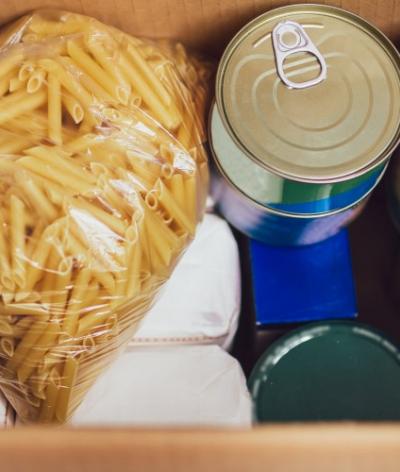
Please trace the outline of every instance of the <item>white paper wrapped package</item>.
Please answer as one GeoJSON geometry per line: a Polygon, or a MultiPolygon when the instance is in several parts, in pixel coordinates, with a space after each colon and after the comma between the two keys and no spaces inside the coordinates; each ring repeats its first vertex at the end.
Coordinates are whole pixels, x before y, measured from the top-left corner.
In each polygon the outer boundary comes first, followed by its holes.
{"type": "Polygon", "coordinates": [[[0,429],[6,428],[13,427],[15,420],[15,414],[13,409],[11,405],[6,399],[3,394],[0,393],[0,429]]]}
{"type": "Polygon", "coordinates": [[[193,242],[177,266],[172,276],[165,286],[157,302],[142,322],[130,345],[156,343],[200,344],[205,343],[218,344],[227,350],[231,343],[237,328],[241,298],[239,255],[237,244],[227,223],[216,215],[207,214],[204,219],[193,242]]]}
{"type": "Polygon", "coordinates": [[[251,425],[251,400],[248,392],[244,375],[238,362],[218,346],[144,346],[129,349],[97,380],[71,419],[71,424],[82,426],[90,425],[131,426],[195,426],[246,427],[251,425]]]}

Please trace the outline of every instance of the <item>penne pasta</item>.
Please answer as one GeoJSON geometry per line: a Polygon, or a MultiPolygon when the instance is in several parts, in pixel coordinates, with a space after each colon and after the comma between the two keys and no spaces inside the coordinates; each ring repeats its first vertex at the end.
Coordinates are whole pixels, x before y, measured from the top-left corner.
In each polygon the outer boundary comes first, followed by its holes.
{"type": "Polygon", "coordinates": [[[20,80],[18,77],[12,77],[9,82],[9,86],[8,88],[9,92],[14,92],[23,88],[24,88],[25,85],[25,81],[20,80]]]}
{"type": "Polygon", "coordinates": [[[120,218],[126,218],[130,213],[129,209],[123,200],[123,197],[114,190],[113,186],[108,183],[108,179],[104,179],[104,183],[100,177],[99,180],[99,184],[101,181],[101,186],[105,200],[106,200],[109,209],[120,218]]]}
{"type": "Polygon", "coordinates": [[[78,153],[87,151],[93,147],[101,145],[105,139],[101,135],[97,135],[93,133],[87,133],[75,139],[70,141],[66,144],[65,148],[72,153],[78,153]]]}
{"type": "Polygon", "coordinates": [[[94,80],[112,96],[116,98],[117,84],[114,79],[87,54],[84,50],[80,48],[76,42],[71,40],[67,42],[67,49],[70,56],[79,67],[83,70],[94,80]]]}
{"type": "Polygon", "coordinates": [[[73,336],[77,329],[77,325],[79,317],[80,310],[84,303],[84,297],[85,291],[92,275],[91,269],[85,268],[78,272],[79,273],[74,282],[74,287],[71,293],[71,296],[69,300],[68,305],[62,325],[62,330],[69,335],[73,336]]]}
{"type": "Polygon", "coordinates": [[[56,209],[46,197],[44,193],[41,189],[36,183],[27,173],[23,172],[16,172],[15,177],[22,190],[31,203],[35,208],[38,214],[42,213],[47,222],[50,223],[56,219],[58,215],[58,213],[56,209]]]}
{"type": "Polygon", "coordinates": [[[129,101],[129,107],[132,108],[139,108],[142,104],[142,99],[140,95],[133,93],[131,93],[129,101]]]}
{"type": "Polygon", "coordinates": [[[72,274],[73,263],[72,258],[68,258],[64,260],[61,260],[58,266],[58,275],[56,278],[53,288],[50,301],[51,303],[51,311],[54,319],[61,319],[64,315],[70,289],[70,285],[72,274]]]}
{"type": "Polygon", "coordinates": [[[158,120],[169,130],[176,129],[180,123],[179,117],[175,116],[171,116],[166,107],[151,88],[141,76],[130,62],[125,53],[122,53],[120,57],[119,64],[123,72],[126,79],[130,81],[133,90],[139,94],[146,105],[158,120]]]}
{"type": "Polygon", "coordinates": [[[7,228],[6,228],[3,215],[0,211],[0,283],[2,287],[7,290],[12,292],[14,290],[15,286],[14,280],[11,271],[10,259],[9,258],[10,251],[5,237],[7,228]]]}
{"type": "Polygon", "coordinates": [[[32,377],[30,381],[31,389],[32,387],[32,392],[35,397],[40,399],[43,400],[46,398],[45,391],[46,386],[48,377],[49,376],[49,372],[42,372],[40,373],[36,371],[34,375],[32,375],[32,377]]]}
{"type": "Polygon", "coordinates": [[[34,70],[35,67],[33,62],[31,61],[26,61],[19,67],[18,74],[18,79],[22,82],[26,82],[34,70]]]}
{"type": "Polygon", "coordinates": [[[83,305],[83,308],[87,308],[87,310],[82,309],[82,314],[87,312],[94,308],[92,307],[97,307],[96,303],[100,303],[99,299],[100,295],[100,290],[101,288],[98,281],[93,277],[92,281],[87,288],[86,295],[83,305]]]}
{"type": "Polygon", "coordinates": [[[167,180],[171,179],[172,178],[174,174],[174,170],[173,166],[168,163],[164,163],[161,168],[161,175],[167,180]]]}
{"type": "Polygon", "coordinates": [[[50,249],[50,253],[48,257],[46,265],[45,270],[43,270],[43,277],[40,283],[40,292],[41,300],[42,304],[46,305],[50,304],[54,288],[57,278],[57,270],[59,266],[60,262],[60,256],[55,243],[50,249]]]}
{"type": "Polygon", "coordinates": [[[170,190],[176,202],[178,202],[182,207],[184,204],[185,192],[183,180],[183,176],[180,174],[176,174],[171,177],[171,179],[169,185],[170,190]]]}
{"type": "Polygon", "coordinates": [[[133,63],[150,85],[156,94],[166,107],[170,107],[172,105],[172,101],[171,97],[166,90],[161,82],[148,64],[148,62],[144,60],[138,49],[130,45],[127,47],[127,51],[133,63]]]}
{"type": "Polygon", "coordinates": [[[65,175],[69,175],[74,178],[82,181],[82,184],[92,184],[96,183],[96,179],[87,171],[75,163],[73,159],[69,159],[66,154],[62,155],[55,150],[47,146],[39,146],[27,149],[26,154],[40,159],[44,162],[56,168],[65,175]]]}
{"type": "Polygon", "coordinates": [[[68,188],[75,192],[84,194],[90,189],[90,185],[70,174],[71,173],[66,174],[63,170],[55,169],[50,164],[44,163],[41,159],[34,157],[29,156],[18,159],[18,162],[22,167],[47,180],[68,188]]]}
{"type": "Polygon", "coordinates": [[[88,335],[83,338],[82,345],[83,351],[83,355],[89,355],[94,351],[96,347],[96,343],[93,337],[94,336],[88,335]]]}
{"type": "Polygon", "coordinates": [[[124,235],[127,227],[127,225],[125,222],[106,212],[100,208],[80,197],[70,201],[70,205],[75,208],[79,208],[84,210],[93,215],[100,221],[109,228],[116,233],[122,236],[124,235]]]}
{"type": "Polygon", "coordinates": [[[12,264],[12,275],[15,285],[20,288],[24,288],[26,279],[25,252],[25,205],[19,198],[14,195],[11,195],[10,202],[10,230],[11,242],[12,264]]]}
{"type": "Polygon", "coordinates": [[[0,57],[0,78],[5,76],[22,62],[24,55],[23,50],[19,48],[13,48],[12,52],[9,54],[2,53],[0,57]]]}
{"type": "Polygon", "coordinates": [[[115,282],[114,278],[110,273],[105,271],[101,269],[94,269],[93,272],[93,277],[109,292],[107,293],[113,294],[115,290],[115,282]]]}
{"type": "Polygon", "coordinates": [[[62,102],[64,106],[73,120],[75,124],[81,123],[84,117],[84,110],[76,98],[67,92],[62,92],[62,102]]]}
{"type": "Polygon", "coordinates": [[[46,262],[49,256],[50,252],[56,241],[59,230],[59,225],[57,221],[56,223],[46,228],[38,242],[31,256],[29,263],[29,267],[27,275],[26,282],[24,289],[29,292],[33,289],[36,284],[44,274],[43,268],[46,266],[46,262]]]}
{"type": "Polygon", "coordinates": [[[85,314],[79,321],[78,329],[77,332],[77,336],[81,337],[85,337],[87,334],[92,332],[94,328],[99,328],[104,329],[104,323],[108,320],[110,316],[110,312],[107,306],[103,306],[97,309],[85,314]]]}
{"type": "Polygon", "coordinates": [[[80,31],[85,25],[80,22],[68,21],[67,23],[42,19],[37,18],[36,21],[31,22],[29,26],[29,30],[36,34],[43,35],[66,35],[76,33],[80,31]]]}
{"type": "Polygon", "coordinates": [[[0,348],[7,358],[11,358],[14,354],[15,349],[14,342],[14,338],[12,337],[2,337],[0,340],[0,348]]]}
{"type": "Polygon", "coordinates": [[[133,152],[127,151],[126,154],[128,158],[130,165],[136,176],[140,178],[142,182],[146,185],[147,188],[152,188],[159,177],[161,172],[161,168],[159,166],[159,173],[155,172],[148,169],[146,165],[146,161],[137,157],[133,152]]]}
{"type": "Polygon", "coordinates": [[[47,327],[43,333],[38,337],[37,341],[31,348],[27,354],[27,356],[23,363],[21,363],[17,371],[17,374],[19,382],[24,383],[27,378],[29,378],[32,373],[41,359],[54,343],[60,332],[59,323],[49,323],[47,327]]]}
{"type": "Polygon", "coordinates": [[[10,82],[14,77],[15,79],[15,72],[16,71],[12,70],[10,71],[4,75],[0,76],[0,97],[3,97],[10,89],[10,82]]]}
{"type": "MultiPolygon", "coordinates": [[[[51,141],[57,145],[62,145],[62,123],[61,100],[61,88],[60,83],[57,77],[49,72],[48,77],[48,136],[51,141]]],[[[29,82],[36,78],[33,73],[28,82],[28,88],[29,86],[29,82]]]]}
{"type": "MultiPolygon", "coordinates": [[[[45,138],[47,135],[48,124],[47,115],[45,118],[39,110],[35,110],[29,113],[25,114],[13,119],[3,125],[10,133],[9,137],[13,137],[15,142],[15,132],[25,132],[29,129],[32,135],[28,141],[25,137],[24,142],[30,141],[34,138],[45,138]],[[32,114],[33,116],[29,116],[32,114]]],[[[29,146],[25,146],[24,150],[25,148],[29,146]]]]}
{"type": "MultiPolygon", "coordinates": [[[[60,63],[76,77],[79,78],[79,82],[83,87],[86,92],[92,96],[93,106],[100,100],[104,102],[115,102],[113,96],[106,91],[92,76],[87,74],[86,71],[78,67],[78,64],[73,61],[70,57],[61,57],[59,59],[60,63]]],[[[89,112],[87,117],[93,120],[95,117],[91,116],[89,112]]],[[[90,111],[91,107],[87,107],[87,110],[90,111]]]]}
{"type": "Polygon", "coordinates": [[[46,94],[43,90],[36,93],[28,94],[24,91],[15,92],[4,98],[3,99],[0,104],[0,125],[18,116],[36,109],[43,105],[46,100],[46,94]]]}
{"type": "Polygon", "coordinates": [[[60,335],[57,346],[51,348],[45,355],[36,369],[39,373],[43,373],[47,372],[50,376],[51,370],[55,367],[61,367],[61,364],[64,362],[66,353],[68,349],[66,345],[66,341],[63,339],[63,335],[60,335]]]}
{"type": "Polygon", "coordinates": [[[190,176],[190,175],[185,177],[184,182],[184,198],[183,202],[185,205],[186,213],[191,220],[192,221],[196,221],[196,216],[198,213],[197,202],[196,187],[197,189],[196,182],[196,175],[190,176]]]}
{"type": "Polygon", "coordinates": [[[24,303],[7,303],[3,305],[0,305],[0,314],[5,315],[20,315],[33,316],[37,319],[47,319],[49,315],[49,311],[47,307],[33,302],[24,300],[24,303]]]}
{"type": "Polygon", "coordinates": [[[61,386],[61,380],[57,368],[53,368],[48,377],[49,380],[45,392],[45,398],[41,403],[41,405],[38,419],[43,422],[52,422],[56,408],[57,400],[58,396],[61,386]]]}
{"type": "Polygon", "coordinates": [[[121,104],[127,105],[131,94],[131,89],[130,85],[123,75],[121,71],[117,66],[113,60],[107,53],[100,43],[100,42],[95,39],[91,38],[85,42],[90,52],[97,61],[102,67],[106,71],[112,76],[117,84],[116,93],[116,97],[121,104]]]}
{"type": "Polygon", "coordinates": [[[190,235],[194,235],[195,227],[196,223],[189,218],[180,208],[163,182],[159,179],[156,184],[156,189],[158,193],[158,197],[159,201],[165,209],[174,219],[185,231],[189,232],[190,235]]]}
{"type": "Polygon", "coordinates": [[[11,301],[5,301],[5,303],[9,303],[13,305],[18,305],[23,302],[24,304],[29,303],[35,303],[40,302],[40,295],[38,291],[33,291],[30,293],[28,293],[24,291],[20,291],[16,293],[11,301]]]}
{"type": "Polygon", "coordinates": [[[206,112],[208,67],[187,54],[185,49],[167,42],[153,43],[135,38],[80,15],[64,12],[32,13],[0,35],[4,44],[0,57],[0,365],[2,371],[2,389],[12,401],[22,421],[63,422],[69,418],[98,374],[108,365],[113,356],[131,337],[161,286],[169,276],[179,256],[193,235],[204,208],[208,178],[204,118],[206,112]]]}
{"type": "MultiPolygon", "coordinates": [[[[29,94],[32,94],[36,92],[43,86],[45,81],[46,75],[45,71],[41,69],[37,69],[31,74],[30,75],[26,85],[26,89],[29,94]]],[[[50,90],[52,86],[49,82],[49,88],[50,90]]]]}
{"type": "Polygon", "coordinates": [[[1,143],[0,144],[0,154],[6,155],[7,154],[17,154],[19,153],[31,145],[31,141],[27,139],[22,138],[17,140],[14,138],[9,138],[8,140],[1,143]]]}
{"type": "Polygon", "coordinates": [[[180,126],[177,135],[177,139],[184,148],[188,149],[192,143],[192,139],[191,130],[190,130],[186,121],[184,121],[180,126]]]}
{"type": "Polygon", "coordinates": [[[88,91],[84,89],[71,73],[66,70],[58,63],[53,60],[49,59],[43,59],[39,61],[39,63],[47,73],[51,73],[58,79],[62,86],[76,98],[79,102],[83,104],[85,108],[89,109],[93,104],[93,100],[91,96],[88,91]]]}
{"type": "Polygon", "coordinates": [[[127,255],[129,262],[128,268],[129,266],[126,282],[126,294],[127,298],[133,298],[139,293],[140,289],[140,277],[141,255],[141,247],[138,241],[134,243],[130,243],[127,249],[127,255]]]}
{"type": "Polygon", "coordinates": [[[28,33],[23,36],[22,41],[25,43],[33,43],[37,42],[41,40],[41,36],[39,34],[33,33],[28,33]]]}
{"type": "Polygon", "coordinates": [[[22,362],[32,347],[35,344],[47,327],[47,324],[42,320],[33,323],[22,338],[17,347],[14,354],[11,358],[6,364],[6,368],[10,371],[16,371],[17,368],[22,362]]]}
{"type": "Polygon", "coordinates": [[[156,213],[150,209],[146,211],[145,223],[148,232],[152,235],[154,247],[166,266],[170,265],[173,252],[177,249],[179,240],[175,233],[167,226],[162,218],[156,213]]]}
{"type": "MultiPolygon", "coordinates": [[[[89,266],[94,265],[93,269],[96,277],[100,277],[97,272],[101,273],[106,270],[114,271],[119,267],[112,255],[116,248],[110,246],[110,242],[115,242],[115,233],[111,232],[108,227],[94,220],[94,222],[102,237],[99,243],[95,248],[93,245],[93,239],[95,239],[95,235],[92,239],[89,234],[84,234],[80,226],[84,226],[83,222],[90,218],[89,214],[76,209],[71,208],[70,211],[74,220],[75,220],[73,225],[71,225],[71,232],[74,238],[73,243],[74,247],[83,247],[83,252],[76,256],[80,261],[89,266]],[[78,246],[75,242],[79,242],[78,246]]],[[[112,278],[111,274],[108,275],[112,278]]]]}
{"type": "Polygon", "coordinates": [[[158,198],[155,192],[153,190],[149,192],[148,192],[145,197],[145,202],[148,207],[152,210],[154,211],[155,210],[158,208],[158,198]]]}
{"type": "Polygon", "coordinates": [[[17,339],[22,338],[25,333],[31,325],[33,323],[33,319],[30,317],[25,315],[22,319],[20,319],[17,323],[13,325],[13,330],[12,328],[14,338],[17,339]]]}
{"type": "Polygon", "coordinates": [[[11,335],[13,334],[13,330],[12,326],[9,322],[4,319],[0,319],[0,336],[4,336],[11,335]]]}
{"type": "Polygon", "coordinates": [[[69,407],[69,403],[75,383],[77,375],[79,363],[77,359],[70,356],[66,358],[63,372],[61,378],[61,382],[60,391],[57,400],[56,409],[55,413],[57,418],[59,422],[65,422],[67,418],[68,414],[69,407]]]}

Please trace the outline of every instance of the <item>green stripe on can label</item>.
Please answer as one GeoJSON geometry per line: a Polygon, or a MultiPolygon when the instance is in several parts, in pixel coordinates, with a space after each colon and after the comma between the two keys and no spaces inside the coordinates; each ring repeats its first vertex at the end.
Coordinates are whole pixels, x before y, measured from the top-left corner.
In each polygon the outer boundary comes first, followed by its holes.
{"type": "Polygon", "coordinates": [[[333,212],[352,206],[359,201],[373,189],[385,170],[386,162],[360,176],[344,181],[325,183],[314,183],[293,181],[274,174],[256,164],[245,155],[234,143],[225,129],[215,104],[214,105],[211,114],[210,126],[211,144],[217,164],[221,171],[239,192],[265,207],[286,213],[305,215],[312,215],[333,212]]]}

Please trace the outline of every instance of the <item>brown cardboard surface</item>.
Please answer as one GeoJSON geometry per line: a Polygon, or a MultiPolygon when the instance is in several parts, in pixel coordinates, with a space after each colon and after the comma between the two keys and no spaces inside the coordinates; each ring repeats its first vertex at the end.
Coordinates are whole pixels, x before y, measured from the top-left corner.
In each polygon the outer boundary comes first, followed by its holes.
{"type": "MultiPolygon", "coordinates": [[[[210,52],[220,52],[235,32],[248,21],[263,12],[275,7],[301,2],[280,0],[24,0],[5,0],[1,3],[0,22],[5,22],[32,9],[41,8],[59,8],[86,14],[113,25],[133,34],[157,37],[173,37],[181,39],[191,46],[210,52]]],[[[394,40],[400,39],[400,2],[396,0],[329,0],[301,3],[320,3],[339,6],[354,12],[373,22],[394,40]]]]}
{"type": "Polygon", "coordinates": [[[346,472],[360,470],[364,472],[375,472],[379,470],[398,472],[400,460],[400,427],[392,425],[356,425],[352,424],[332,425],[321,424],[317,425],[280,425],[257,428],[251,431],[169,430],[130,430],[88,430],[20,429],[0,433],[0,469],[9,472],[54,472],[106,471],[175,472],[206,472],[210,471],[231,472],[256,472],[260,471],[287,472],[321,471],[326,472],[346,472]]]}
{"type": "MultiPolygon", "coordinates": [[[[237,470],[312,471],[392,470],[397,472],[400,461],[400,425],[296,425],[292,426],[272,426],[244,432],[207,431],[89,431],[49,429],[22,429],[0,432],[0,468],[5,471],[76,471],[135,470],[192,471],[218,470],[233,472],[237,470]]],[[[189,45],[214,54],[219,54],[233,34],[250,19],[271,8],[297,2],[276,0],[3,0],[0,10],[0,22],[8,21],[30,10],[41,7],[59,8],[87,14],[134,34],[157,37],[172,37],[181,39],[189,45]]],[[[351,229],[361,316],[372,322],[385,312],[390,312],[389,328],[400,339],[400,316],[392,304],[387,306],[386,286],[388,274],[387,269],[392,260],[396,237],[386,217],[381,216],[386,210],[382,191],[370,204],[365,215],[351,229]],[[365,240],[365,236],[375,224],[381,225],[372,238],[365,240]]],[[[320,2],[347,8],[373,22],[395,41],[400,40],[400,0],[337,0],[320,2]]],[[[378,322],[379,326],[386,327],[383,316],[378,322]]],[[[249,350],[249,345],[244,342],[242,351],[249,350]]]]}

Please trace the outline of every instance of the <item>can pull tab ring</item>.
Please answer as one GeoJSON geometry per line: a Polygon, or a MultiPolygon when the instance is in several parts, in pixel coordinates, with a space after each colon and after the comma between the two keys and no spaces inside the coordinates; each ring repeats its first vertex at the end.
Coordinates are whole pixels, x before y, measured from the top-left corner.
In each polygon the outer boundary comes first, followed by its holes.
{"type": "Polygon", "coordinates": [[[276,62],[277,72],[281,80],[289,87],[295,89],[302,89],[316,85],[326,79],[327,75],[327,66],[324,58],[313,43],[301,25],[293,21],[288,20],[280,23],[275,26],[272,32],[272,39],[276,62]],[[286,58],[291,55],[300,52],[306,52],[311,54],[318,60],[321,69],[318,77],[304,82],[294,82],[290,80],[284,72],[283,65],[286,58]]]}

